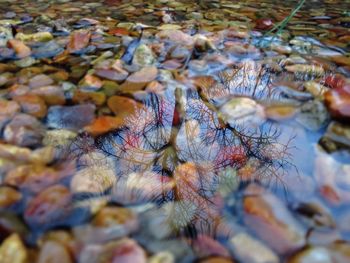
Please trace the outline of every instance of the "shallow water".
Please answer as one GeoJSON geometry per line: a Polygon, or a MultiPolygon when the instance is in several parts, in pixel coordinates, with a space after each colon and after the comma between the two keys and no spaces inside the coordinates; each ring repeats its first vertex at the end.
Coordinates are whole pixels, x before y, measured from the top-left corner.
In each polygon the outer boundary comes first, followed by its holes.
{"type": "Polygon", "coordinates": [[[350,125],[350,1],[307,1],[285,27],[269,32],[273,27],[288,16],[298,4],[294,1],[221,1],[125,1],[117,0],[95,1],[0,1],[0,242],[0,263],[19,262],[254,262],[350,262],[350,238],[350,125]]]}

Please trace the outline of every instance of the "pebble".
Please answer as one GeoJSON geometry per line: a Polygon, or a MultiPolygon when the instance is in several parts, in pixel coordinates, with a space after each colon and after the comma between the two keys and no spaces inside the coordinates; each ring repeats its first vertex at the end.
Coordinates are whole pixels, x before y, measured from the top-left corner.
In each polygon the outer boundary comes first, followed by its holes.
{"type": "Polygon", "coordinates": [[[263,107],[258,104],[253,100],[249,98],[233,98],[221,107],[220,110],[221,115],[228,123],[234,127],[236,125],[243,125],[247,123],[254,125],[259,125],[265,121],[265,115],[263,107]]]}
{"type": "Polygon", "coordinates": [[[65,187],[61,185],[55,185],[47,188],[34,197],[28,204],[25,210],[24,215],[24,219],[30,226],[34,227],[38,227],[42,228],[51,226],[62,223],[66,219],[70,212],[70,207],[72,203],[72,199],[69,190],[65,187]]]}
{"type": "Polygon", "coordinates": [[[15,52],[18,59],[19,58],[21,59],[27,57],[31,55],[31,49],[21,41],[19,40],[14,39],[10,39],[8,42],[8,47],[13,48],[15,52]]]}
{"type": "Polygon", "coordinates": [[[266,246],[260,241],[256,239],[245,233],[240,233],[231,238],[230,243],[232,246],[234,255],[241,260],[252,263],[276,263],[280,262],[278,257],[270,248],[266,246]]]}
{"type": "Polygon", "coordinates": [[[127,97],[119,96],[113,96],[109,98],[107,102],[108,106],[114,114],[121,117],[121,118],[125,118],[129,116],[134,115],[139,111],[144,109],[144,107],[141,103],[137,102],[134,100],[127,97]]]}
{"type": "Polygon", "coordinates": [[[64,245],[63,245],[58,242],[52,241],[46,241],[43,245],[40,251],[38,258],[38,263],[72,263],[74,262],[69,252],[65,247],[64,245]]]}
{"type": "Polygon", "coordinates": [[[25,114],[17,114],[6,126],[3,133],[4,140],[9,143],[20,146],[34,146],[40,144],[42,139],[42,126],[40,122],[35,118],[29,115],[25,114]]]}
{"type": "Polygon", "coordinates": [[[42,118],[46,116],[47,112],[47,107],[45,102],[40,96],[33,94],[24,94],[26,95],[22,95],[14,97],[13,99],[20,104],[22,111],[23,112],[31,115],[38,118],[42,118]]]}
{"type": "Polygon", "coordinates": [[[1,263],[27,263],[28,257],[28,253],[21,239],[17,233],[14,233],[4,240],[0,247],[0,255],[1,263]]]}
{"type": "Polygon", "coordinates": [[[271,193],[267,192],[262,188],[255,185],[251,185],[245,190],[246,196],[243,201],[244,219],[246,226],[253,230],[261,239],[265,241],[267,245],[280,254],[290,253],[302,247],[305,243],[305,230],[302,226],[293,216],[284,204],[284,203],[271,193]]]}
{"type": "Polygon", "coordinates": [[[47,123],[48,127],[52,128],[61,129],[67,129],[71,130],[76,131],[90,124],[94,121],[95,117],[95,111],[96,107],[92,104],[83,104],[85,105],[65,106],[53,106],[49,107],[47,117],[47,123]]]}

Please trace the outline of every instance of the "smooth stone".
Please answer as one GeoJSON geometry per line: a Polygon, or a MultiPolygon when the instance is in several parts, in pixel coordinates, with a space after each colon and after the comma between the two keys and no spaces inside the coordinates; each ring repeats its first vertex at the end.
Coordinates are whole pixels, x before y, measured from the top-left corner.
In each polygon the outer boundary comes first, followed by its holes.
{"type": "Polygon", "coordinates": [[[38,59],[55,57],[56,56],[63,52],[64,50],[56,41],[52,40],[53,41],[46,42],[36,48],[33,48],[32,52],[32,56],[38,59]]]}
{"type": "Polygon", "coordinates": [[[42,118],[46,116],[47,112],[47,107],[45,102],[40,96],[33,94],[24,94],[26,95],[22,95],[14,97],[13,99],[20,104],[21,108],[23,112],[31,115],[38,118],[42,118]]]}
{"type": "Polygon", "coordinates": [[[343,89],[337,88],[339,89],[334,89],[327,91],[324,95],[325,99],[325,103],[332,117],[339,120],[344,121],[349,121],[350,119],[350,91],[343,89]]]}
{"type": "Polygon", "coordinates": [[[57,241],[46,241],[42,246],[40,250],[37,263],[73,263],[73,260],[68,250],[64,245],[57,241]]]}
{"type": "Polygon", "coordinates": [[[143,44],[141,44],[135,50],[133,58],[132,63],[141,67],[149,66],[153,64],[154,64],[155,60],[153,53],[153,52],[147,45],[143,44]]]}
{"type": "Polygon", "coordinates": [[[330,118],[326,108],[325,107],[320,101],[314,100],[315,101],[310,101],[303,104],[300,108],[297,116],[296,117],[296,121],[304,127],[309,130],[313,131],[317,131],[326,126],[329,121],[330,118]]]}
{"type": "Polygon", "coordinates": [[[331,252],[327,248],[321,247],[312,247],[304,250],[296,254],[297,255],[291,256],[293,257],[286,262],[290,263],[327,263],[334,262],[333,259],[331,252]]]}
{"type": "Polygon", "coordinates": [[[114,169],[108,167],[90,166],[78,171],[73,177],[70,183],[70,189],[72,193],[91,193],[96,194],[101,193],[101,194],[110,188],[115,184],[117,179],[114,169]]]}
{"type": "Polygon", "coordinates": [[[47,118],[47,126],[51,128],[62,129],[67,129],[75,131],[80,129],[87,125],[91,124],[95,118],[95,111],[96,107],[92,104],[83,104],[85,105],[65,106],[51,106],[48,111],[47,118]]]}
{"type": "Polygon", "coordinates": [[[29,80],[29,87],[33,89],[36,88],[42,87],[43,86],[47,86],[53,84],[54,82],[50,77],[44,74],[40,74],[35,76],[29,80]]]}
{"type": "Polygon", "coordinates": [[[124,127],[124,123],[123,119],[119,117],[107,116],[101,116],[97,118],[96,118],[94,122],[91,124],[85,127],[85,130],[89,133],[94,136],[98,136],[124,127]]]}
{"type": "Polygon", "coordinates": [[[258,236],[260,238],[266,242],[266,244],[279,254],[283,254],[290,253],[302,247],[305,243],[305,238],[306,232],[302,225],[298,222],[287,208],[283,202],[270,192],[268,192],[258,185],[251,184],[246,190],[243,202],[244,216],[244,221],[247,227],[253,230],[258,236]]]}
{"type": "Polygon", "coordinates": [[[265,117],[264,108],[258,104],[253,100],[249,98],[233,98],[222,106],[220,109],[220,114],[222,118],[234,127],[236,125],[242,125],[246,124],[253,125],[259,125],[265,121],[265,117]]]}
{"type": "Polygon", "coordinates": [[[248,234],[244,233],[240,233],[233,237],[230,241],[230,245],[232,246],[234,255],[242,261],[246,261],[252,263],[276,263],[280,262],[278,257],[270,248],[266,246],[260,241],[252,237],[248,234]]]}
{"type": "Polygon", "coordinates": [[[135,91],[143,89],[148,83],[156,79],[158,72],[157,67],[153,66],[148,66],[141,69],[141,70],[131,74],[126,80],[120,87],[122,91],[135,91]]]}
{"type": "Polygon", "coordinates": [[[144,109],[144,105],[134,100],[127,97],[119,96],[113,96],[108,99],[107,104],[108,106],[114,114],[123,118],[137,114],[137,112],[144,109]]]}
{"type": "Polygon", "coordinates": [[[25,114],[17,114],[11,121],[11,122],[6,125],[3,135],[6,142],[14,144],[20,146],[34,146],[40,144],[42,139],[43,134],[43,128],[40,122],[35,118],[29,115],[25,114]]]}
{"type": "Polygon", "coordinates": [[[7,44],[8,44],[8,47],[13,48],[16,53],[17,58],[23,58],[27,57],[31,55],[31,49],[21,41],[19,40],[14,39],[10,39],[7,44]]]}
{"type": "Polygon", "coordinates": [[[31,227],[40,228],[51,227],[55,225],[60,225],[60,223],[67,221],[71,212],[72,204],[72,197],[69,189],[61,185],[55,185],[47,188],[31,199],[25,209],[24,214],[24,219],[31,227]]]}
{"type": "Polygon", "coordinates": [[[62,87],[53,85],[48,85],[50,86],[43,86],[35,89],[30,92],[32,94],[38,95],[40,97],[44,100],[46,104],[50,106],[53,105],[64,105],[66,100],[64,92],[62,87]]]}
{"type": "Polygon", "coordinates": [[[82,30],[78,31],[76,31],[71,34],[69,42],[67,46],[67,49],[69,53],[74,53],[79,52],[87,47],[90,41],[91,35],[92,34],[88,31],[82,30]]]}
{"type": "Polygon", "coordinates": [[[27,250],[18,234],[14,233],[4,240],[0,247],[0,255],[1,263],[27,263],[28,258],[29,259],[27,250]]]}

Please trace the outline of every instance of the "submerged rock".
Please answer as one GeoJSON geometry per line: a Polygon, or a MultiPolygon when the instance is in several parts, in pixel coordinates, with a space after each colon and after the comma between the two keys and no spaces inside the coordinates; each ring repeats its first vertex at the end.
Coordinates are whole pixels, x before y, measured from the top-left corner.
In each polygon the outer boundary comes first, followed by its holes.
{"type": "Polygon", "coordinates": [[[10,39],[8,42],[8,46],[14,50],[16,54],[17,58],[23,58],[27,57],[31,55],[31,49],[21,41],[19,40],[14,39],[10,39]]]}
{"type": "Polygon", "coordinates": [[[251,125],[257,125],[262,124],[265,120],[265,115],[263,107],[258,104],[253,100],[249,98],[245,98],[234,98],[229,101],[220,108],[220,114],[231,126],[248,124],[251,125]]]}
{"type": "Polygon", "coordinates": [[[0,249],[0,255],[1,263],[27,263],[29,258],[27,250],[24,245],[22,241],[17,233],[15,233],[10,236],[1,244],[0,249]]]}
{"type": "Polygon", "coordinates": [[[14,144],[20,146],[34,146],[40,144],[43,134],[43,128],[40,122],[35,118],[29,115],[25,114],[18,114],[13,118],[9,124],[7,124],[4,130],[4,139],[6,142],[14,144]]]}
{"type": "Polygon", "coordinates": [[[274,250],[280,254],[290,253],[305,245],[305,239],[306,231],[294,217],[284,204],[273,194],[256,185],[250,185],[246,190],[243,202],[244,214],[244,221],[248,227],[252,229],[263,240],[274,250]]]}
{"type": "Polygon", "coordinates": [[[264,245],[263,243],[256,239],[255,239],[247,234],[243,233],[239,233],[232,238],[230,242],[233,248],[233,252],[235,256],[245,262],[256,263],[278,263],[279,259],[277,255],[269,248],[264,245]]]}
{"type": "Polygon", "coordinates": [[[149,66],[150,65],[154,64],[155,60],[152,50],[146,45],[145,44],[141,44],[135,50],[133,58],[132,63],[141,67],[149,66]]]}
{"type": "Polygon", "coordinates": [[[85,105],[67,106],[51,106],[48,111],[47,119],[47,123],[48,127],[59,129],[79,130],[85,126],[91,124],[95,117],[94,113],[96,108],[94,104],[83,104],[85,105]]]}

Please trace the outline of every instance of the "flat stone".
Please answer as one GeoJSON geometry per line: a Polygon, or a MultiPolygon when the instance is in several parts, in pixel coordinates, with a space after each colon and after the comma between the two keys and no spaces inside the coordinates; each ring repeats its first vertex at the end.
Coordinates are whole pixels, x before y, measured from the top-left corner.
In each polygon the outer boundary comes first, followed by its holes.
{"type": "Polygon", "coordinates": [[[51,106],[48,111],[47,120],[47,126],[51,128],[61,129],[78,130],[92,123],[95,117],[95,111],[96,107],[92,104],[83,104],[85,105],[65,106],[51,106]]]}

